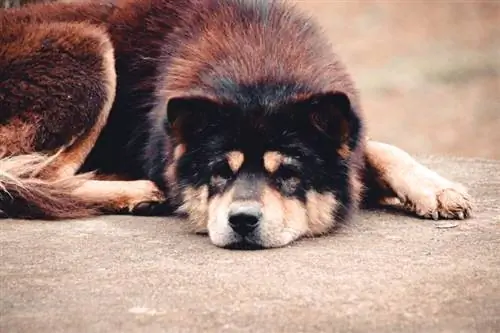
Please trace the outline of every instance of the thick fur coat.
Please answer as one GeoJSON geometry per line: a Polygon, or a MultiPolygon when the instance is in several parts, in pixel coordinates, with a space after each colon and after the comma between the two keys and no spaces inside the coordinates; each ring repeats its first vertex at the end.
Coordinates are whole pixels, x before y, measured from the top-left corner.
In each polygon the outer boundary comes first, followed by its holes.
{"type": "Polygon", "coordinates": [[[219,246],[244,246],[271,247],[282,246],[302,236],[313,236],[331,231],[337,221],[347,221],[361,202],[377,202],[393,197],[422,217],[463,218],[470,214],[470,201],[464,188],[432,172],[395,147],[367,140],[361,103],[353,81],[317,24],[292,6],[276,1],[244,0],[122,0],[112,3],[42,4],[0,11],[0,154],[0,211],[10,217],[59,219],[111,212],[154,213],[177,210],[186,212],[196,231],[208,233],[213,243],[219,246]]]}

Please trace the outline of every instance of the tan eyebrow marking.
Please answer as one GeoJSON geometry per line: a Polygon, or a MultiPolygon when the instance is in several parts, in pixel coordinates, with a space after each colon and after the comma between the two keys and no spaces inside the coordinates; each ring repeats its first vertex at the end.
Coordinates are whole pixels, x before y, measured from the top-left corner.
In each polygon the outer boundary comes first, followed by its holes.
{"type": "Polygon", "coordinates": [[[244,161],[244,155],[242,152],[238,151],[233,151],[227,154],[227,159],[229,166],[233,172],[237,172],[241,167],[244,161]]]}
{"type": "Polygon", "coordinates": [[[286,156],[278,152],[274,151],[269,151],[264,154],[263,159],[265,168],[268,172],[273,173],[277,171],[281,165],[285,165],[296,166],[300,167],[300,162],[294,158],[289,156],[286,156]]]}
{"type": "Polygon", "coordinates": [[[277,170],[283,162],[284,160],[284,156],[278,152],[272,151],[270,152],[266,152],[263,156],[264,167],[268,172],[273,173],[277,170]]]}

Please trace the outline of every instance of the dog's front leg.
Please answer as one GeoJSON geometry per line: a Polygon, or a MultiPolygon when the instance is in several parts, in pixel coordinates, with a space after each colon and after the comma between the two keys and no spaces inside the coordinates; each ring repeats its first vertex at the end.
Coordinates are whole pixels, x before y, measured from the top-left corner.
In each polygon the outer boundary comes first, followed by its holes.
{"type": "Polygon", "coordinates": [[[381,203],[390,202],[391,196],[398,199],[406,208],[420,216],[426,218],[463,219],[470,216],[472,211],[472,204],[471,199],[465,187],[441,176],[418,162],[406,152],[401,149],[391,145],[379,142],[368,140],[366,144],[366,183],[368,187],[367,193],[371,202],[375,200],[381,203]]]}

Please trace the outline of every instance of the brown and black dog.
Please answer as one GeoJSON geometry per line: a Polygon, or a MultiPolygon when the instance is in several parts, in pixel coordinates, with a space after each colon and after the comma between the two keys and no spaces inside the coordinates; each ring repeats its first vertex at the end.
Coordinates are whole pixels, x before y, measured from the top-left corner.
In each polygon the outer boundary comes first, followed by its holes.
{"type": "Polygon", "coordinates": [[[470,198],[463,187],[436,174],[396,147],[366,139],[360,100],[353,81],[315,22],[290,5],[275,1],[243,0],[120,0],[113,3],[42,4],[0,11],[0,157],[0,210],[5,217],[50,219],[77,218],[106,213],[166,213],[159,207],[186,212],[196,232],[207,232],[213,244],[223,247],[281,247],[301,237],[326,234],[339,222],[347,221],[360,202],[383,202],[394,198],[416,215],[428,218],[465,218],[471,214],[470,198]]]}

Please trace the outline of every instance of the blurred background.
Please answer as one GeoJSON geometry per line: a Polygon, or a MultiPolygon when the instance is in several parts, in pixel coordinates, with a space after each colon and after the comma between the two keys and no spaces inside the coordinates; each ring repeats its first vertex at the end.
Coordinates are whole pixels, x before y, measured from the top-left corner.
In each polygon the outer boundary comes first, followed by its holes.
{"type": "Polygon", "coordinates": [[[494,158],[500,159],[500,0],[409,0],[403,1],[391,0],[379,1],[363,0],[295,1],[299,6],[308,11],[318,19],[330,37],[334,47],[352,73],[360,90],[370,136],[374,139],[398,145],[412,153],[494,158]]]}
{"type": "MultiPolygon", "coordinates": [[[[290,0],[319,20],[331,39],[334,48],[349,68],[360,90],[370,136],[374,139],[397,145],[413,154],[479,157],[500,159],[500,0],[387,0],[383,1],[365,0],[290,0]]],[[[21,5],[25,0],[3,0],[6,7],[21,5]]]]}

